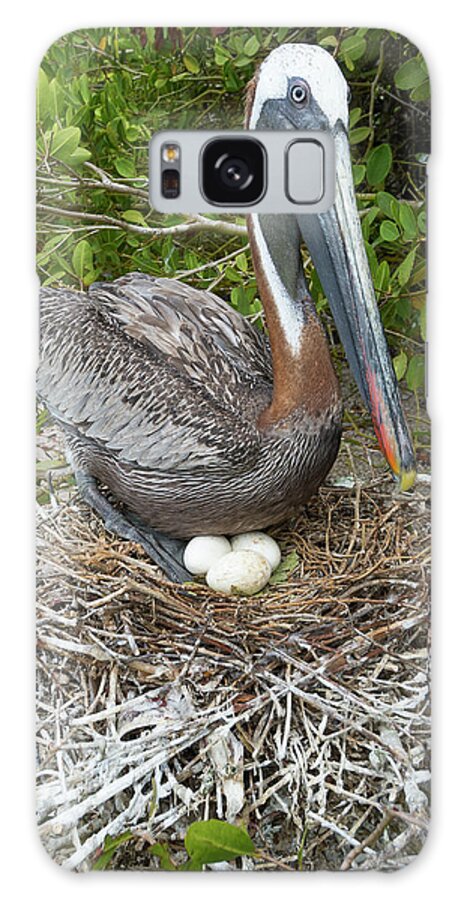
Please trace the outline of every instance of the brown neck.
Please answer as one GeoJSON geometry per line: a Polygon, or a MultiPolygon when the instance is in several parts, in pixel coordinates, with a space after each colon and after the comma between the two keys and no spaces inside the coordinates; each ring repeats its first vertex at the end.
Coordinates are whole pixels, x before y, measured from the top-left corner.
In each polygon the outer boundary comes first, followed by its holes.
{"type": "Polygon", "coordinates": [[[300,332],[291,343],[283,325],[282,316],[265,263],[258,248],[253,222],[249,216],[248,227],[251,250],[258,287],[266,318],[271,348],[273,368],[273,394],[270,406],[261,414],[259,425],[264,428],[285,421],[295,410],[301,410],[316,418],[326,413],[340,402],[340,390],[333,366],[325,334],[314,310],[308,293],[306,300],[301,301],[300,316],[298,312],[298,303],[295,297],[295,327],[300,332]]]}

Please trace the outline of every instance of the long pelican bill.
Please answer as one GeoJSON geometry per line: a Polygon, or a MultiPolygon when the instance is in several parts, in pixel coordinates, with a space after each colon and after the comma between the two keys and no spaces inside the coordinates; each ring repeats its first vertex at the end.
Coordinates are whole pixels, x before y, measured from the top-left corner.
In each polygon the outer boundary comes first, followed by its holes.
{"type": "Polygon", "coordinates": [[[345,130],[340,123],[334,134],[336,175],[335,202],[327,212],[317,215],[299,215],[298,221],[301,234],[308,248],[327,298],[353,374],[361,394],[371,414],[374,428],[379,444],[402,490],[410,489],[415,479],[415,460],[410,436],[401,403],[399,391],[383,329],[370,274],[355,198],[348,139],[345,130]]]}

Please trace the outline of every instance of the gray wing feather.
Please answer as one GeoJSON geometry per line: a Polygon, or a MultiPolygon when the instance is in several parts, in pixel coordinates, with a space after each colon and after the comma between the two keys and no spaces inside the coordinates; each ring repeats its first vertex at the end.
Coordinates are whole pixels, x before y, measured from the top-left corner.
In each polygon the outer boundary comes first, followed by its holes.
{"type": "Polygon", "coordinates": [[[89,299],[96,302],[99,310],[106,313],[136,339],[157,348],[181,371],[188,371],[191,378],[205,384],[205,371],[224,373],[224,366],[228,369],[227,373],[237,384],[252,377],[272,381],[272,369],[269,346],[266,338],[230,305],[209,291],[201,291],[174,279],[155,278],[139,273],[131,273],[108,284],[100,283],[92,285],[89,290],[89,299]]]}
{"type": "Polygon", "coordinates": [[[104,446],[123,461],[162,471],[223,466],[248,467],[259,450],[260,438],[252,412],[268,403],[272,387],[269,349],[263,336],[219,298],[172,280],[132,274],[109,284],[94,284],[87,294],[63,289],[42,291],[41,328],[41,360],[38,372],[38,391],[55,416],[69,429],[104,446]]]}

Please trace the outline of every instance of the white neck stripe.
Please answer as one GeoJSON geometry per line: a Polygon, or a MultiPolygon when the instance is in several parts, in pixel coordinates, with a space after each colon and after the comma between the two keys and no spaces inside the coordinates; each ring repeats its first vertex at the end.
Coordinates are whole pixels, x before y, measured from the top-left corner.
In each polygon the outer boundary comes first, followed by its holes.
{"type": "Polygon", "coordinates": [[[290,296],[283,283],[273,260],[259,223],[259,218],[258,214],[251,214],[253,236],[261,261],[263,275],[267,282],[271,293],[275,300],[275,308],[283,332],[290,349],[295,356],[300,352],[302,334],[304,323],[303,313],[296,300],[290,296]]]}

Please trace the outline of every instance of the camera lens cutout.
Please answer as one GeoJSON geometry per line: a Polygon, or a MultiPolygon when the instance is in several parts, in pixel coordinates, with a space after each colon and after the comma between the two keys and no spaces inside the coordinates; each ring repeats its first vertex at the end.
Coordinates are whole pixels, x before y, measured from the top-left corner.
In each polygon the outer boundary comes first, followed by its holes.
{"type": "Polygon", "coordinates": [[[162,173],[162,196],[166,199],[176,199],[180,194],[180,174],[178,170],[172,169],[164,169],[162,173]]]}
{"type": "Polygon", "coordinates": [[[251,183],[253,176],[250,172],[246,161],[242,159],[226,156],[221,160],[221,157],[215,165],[219,170],[219,176],[226,187],[235,190],[244,190],[251,183]]]}
{"type": "Polygon", "coordinates": [[[265,185],[266,156],[264,148],[257,140],[250,138],[220,138],[210,141],[204,148],[202,154],[202,190],[205,197],[209,202],[219,205],[241,206],[255,203],[263,196],[265,185]]]}

